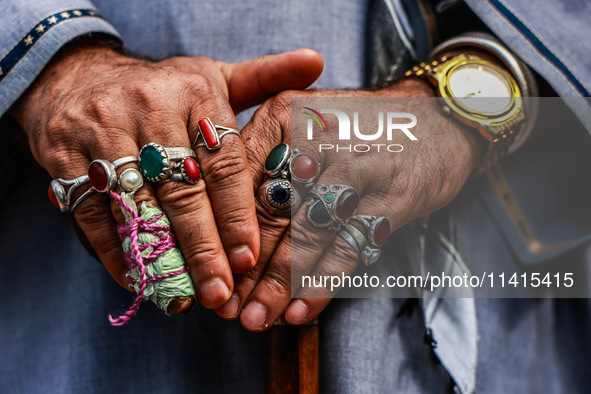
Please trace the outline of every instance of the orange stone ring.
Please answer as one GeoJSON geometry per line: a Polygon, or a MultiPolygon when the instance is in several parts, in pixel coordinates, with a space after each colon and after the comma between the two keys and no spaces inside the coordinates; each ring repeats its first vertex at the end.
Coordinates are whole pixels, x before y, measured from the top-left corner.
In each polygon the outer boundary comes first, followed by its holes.
{"type": "Polygon", "coordinates": [[[199,129],[193,148],[196,149],[200,147],[205,147],[209,150],[216,150],[222,147],[222,138],[229,134],[235,134],[240,136],[239,131],[224,126],[214,125],[210,119],[206,117],[199,120],[198,125],[199,129]],[[198,143],[200,136],[204,142],[198,143]],[[222,130],[222,134],[218,134],[218,130],[222,130]]]}

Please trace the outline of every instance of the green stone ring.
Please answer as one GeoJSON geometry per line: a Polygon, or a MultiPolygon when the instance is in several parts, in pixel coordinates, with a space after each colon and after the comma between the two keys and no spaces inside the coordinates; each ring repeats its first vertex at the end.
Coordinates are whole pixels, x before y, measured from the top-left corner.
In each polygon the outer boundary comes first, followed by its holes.
{"type": "Polygon", "coordinates": [[[313,185],[320,174],[321,165],[314,156],[307,153],[302,153],[297,149],[293,149],[285,142],[274,147],[268,155],[265,164],[265,174],[272,178],[282,177],[307,188],[313,185]]]}
{"type": "Polygon", "coordinates": [[[288,144],[283,143],[274,147],[268,155],[266,160],[264,169],[266,174],[271,177],[278,177],[280,176],[287,179],[288,177],[287,167],[289,160],[292,156],[292,150],[288,144]]]}
{"type": "Polygon", "coordinates": [[[196,158],[195,152],[192,149],[184,147],[164,147],[156,143],[148,143],[141,148],[139,159],[139,163],[140,169],[144,177],[150,181],[156,183],[164,182],[170,178],[174,170],[181,166],[184,159],[189,158],[196,158]]]}

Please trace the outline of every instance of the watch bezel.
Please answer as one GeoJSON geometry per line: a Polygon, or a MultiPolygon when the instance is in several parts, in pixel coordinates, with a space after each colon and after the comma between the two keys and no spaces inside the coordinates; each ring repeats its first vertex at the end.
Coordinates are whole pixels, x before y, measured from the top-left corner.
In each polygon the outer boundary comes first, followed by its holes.
{"type": "Polygon", "coordinates": [[[518,112],[522,112],[523,104],[520,90],[515,80],[509,73],[493,63],[475,56],[460,55],[449,60],[438,67],[444,66],[445,70],[436,70],[437,83],[440,95],[451,110],[460,120],[464,120],[472,126],[481,126],[485,127],[489,130],[504,124],[508,121],[515,118],[521,118],[518,112]],[[454,72],[465,65],[483,65],[491,68],[500,74],[506,80],[511,91],[511,101],[503,110],[497,113],[484,113],[473,110],[462,104],[449,88],[449,79],[454,72]]]}

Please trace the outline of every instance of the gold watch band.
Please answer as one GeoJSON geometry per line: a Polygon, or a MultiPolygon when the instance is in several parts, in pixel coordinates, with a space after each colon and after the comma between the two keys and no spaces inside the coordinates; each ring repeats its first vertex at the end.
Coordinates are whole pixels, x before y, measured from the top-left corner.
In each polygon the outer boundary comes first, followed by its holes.
{"type": "MultiPolygon", "coordinates": [[[[517,133],[511,125],[504,125],[503,127],[493,126],[490,129],[491,133],[495,137],[483,139],[485,136],[480,132],[478,138],[482,141],[485,146],[485,152],[481,162],[482,164],[476,173],[480,173],[496,162],[507,153],[509,149],[516,139],[517,133]]],[[[404,73],[404,77],[414,77],[425,78],[429,80],[437,87],[437,80],[433,69],[450,59],[450,56],[443,56],[429,62],[422,62],[404,73]]],[[[446,115],[451,115],[452,110],[448,107],[444,105],[443,110],[446,115]]],[[[469,127],[475,132],[479,132],[468,125],[464,124],[465,127],[469,127]]]]}
{"type": "Polygon", "coordinates": [[[450,58],[447,56],[442,56],[441,58],[434,60],[430,62],[421,62],[420,64],[413,67],[409,70],[405,72],[404,76],[407,77],[415,76],[418,77],[425,77],[425,74],[431,72],[433,68],[448,60],[450,58]]]}

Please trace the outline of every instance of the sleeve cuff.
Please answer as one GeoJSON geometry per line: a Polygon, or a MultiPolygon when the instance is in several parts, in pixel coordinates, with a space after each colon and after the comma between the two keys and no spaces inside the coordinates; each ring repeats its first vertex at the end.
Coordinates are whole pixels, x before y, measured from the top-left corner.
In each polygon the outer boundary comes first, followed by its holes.
{"type": "Polygon", "coordinates": [[[49,15],[34,26],[6,53],[2,54],[0,60],[0,116],[4,114],[10,107],[25,91],[29,87],[51,59],[63,45],[80,36],[91,33],[101,33],[110,35],[120,39],[119,35],[115,29],[94,10],[88,9],[73,9],[49,15]]]}

